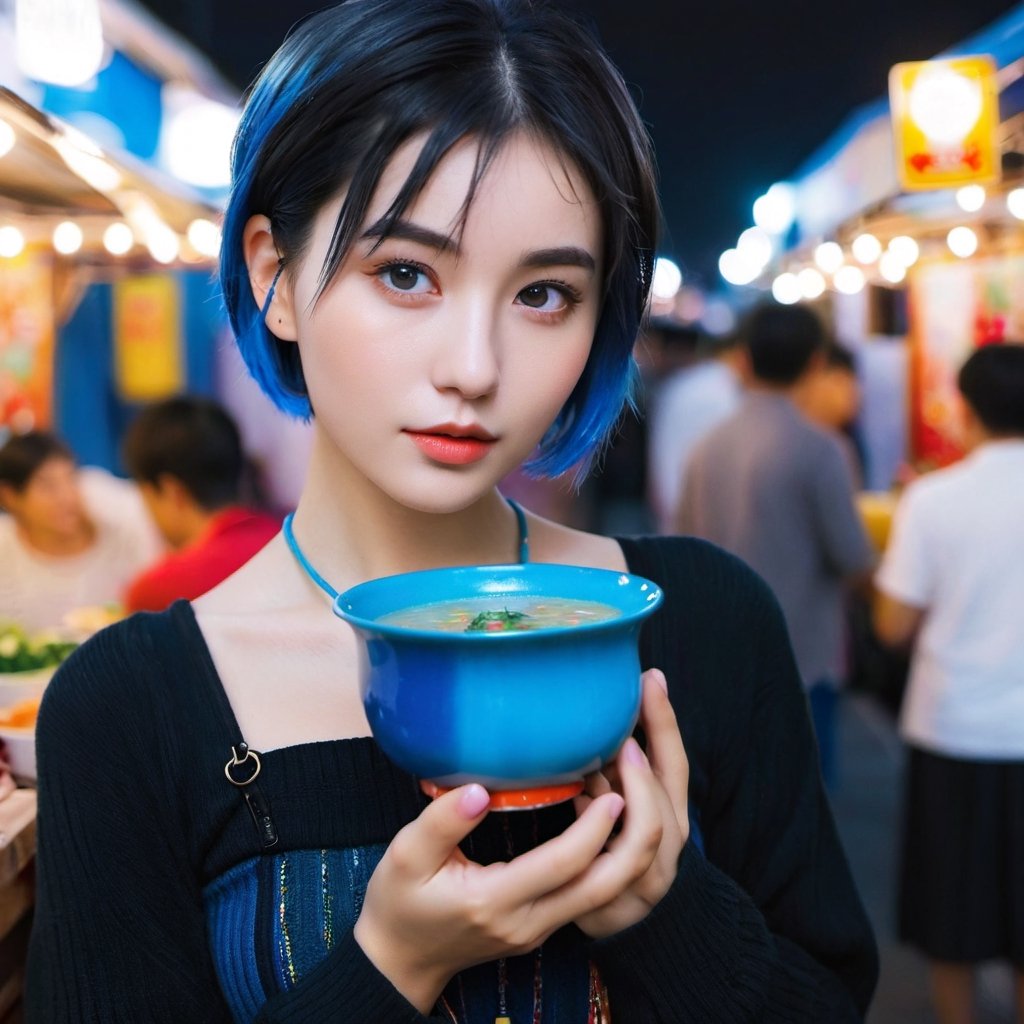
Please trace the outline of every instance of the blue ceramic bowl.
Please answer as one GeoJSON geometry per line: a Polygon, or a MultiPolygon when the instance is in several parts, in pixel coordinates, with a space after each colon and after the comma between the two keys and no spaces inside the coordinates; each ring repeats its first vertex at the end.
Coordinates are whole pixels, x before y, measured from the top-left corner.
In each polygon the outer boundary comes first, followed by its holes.
{"type": "Polygon", "coordinates": [[[492,791],[492,806],[534,806],[571,796],[580,789],[582,777],[610,760],[634,728],[640,705],[638,638],[641,623],[662,601],[661,588],[643,577],[596,568],[539,563],[436,569],[381,578],[354,587],[337,597],[333,611],[354,627],[361,640],[361,683],[364,705],[374,737],[394,763],[425,780],[427,792],[478,781],[492,791]],[[499,633],[447,632],[383,623],[381,617],[403,609],[453,600],[483,601],[490,608],[516,610],[531,600],[556,597],[602,602],[619,610],[618,617],[600,622],[499,633]]]}

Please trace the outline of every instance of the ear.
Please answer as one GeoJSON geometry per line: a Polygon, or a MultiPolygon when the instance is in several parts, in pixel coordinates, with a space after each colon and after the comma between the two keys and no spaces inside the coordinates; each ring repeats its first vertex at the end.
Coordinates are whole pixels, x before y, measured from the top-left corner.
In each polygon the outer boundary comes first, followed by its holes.
{"type": "Polygon", "coordinates": [[[259,309],[263,309],[270,289],[274,287],[274,294],[265,317],[265,324],[272,334],[283,341],[297,341],[297,319],[294,314],[293,296],[287,274],[281,271],[280,255],[274,243],[270,221],[265,215],[254,215],[247,222],[243,232],[243,249],[254,299],[259,309]]]}
{"type": "Polygon", "coordinates": [[[0,510],[8,512],[13,512],[18,494],[17,490],[9,484],[4,483],[0,485],[0,510]]]}
{"type": "Polygon", "coordinates": [[[171,473],[160,473],[154,484],[154,490],[160,499],[171,504],[176,507],[180,507],[195,503],[188,489],[180,479],[171,473]]]}

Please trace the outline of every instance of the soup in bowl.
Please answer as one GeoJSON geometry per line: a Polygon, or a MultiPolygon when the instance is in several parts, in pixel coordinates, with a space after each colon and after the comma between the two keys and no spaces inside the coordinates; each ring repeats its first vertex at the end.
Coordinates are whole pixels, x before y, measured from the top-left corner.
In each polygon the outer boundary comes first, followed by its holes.
{"type": "Polygon", "coordinates": [[[658,585],[632,574],[579,566],[529,563],[427,570],[371,580],[340,594],[334,612],[354,627],[360,639],[360,680],[364,707],[376,742],[397,765],[420,778],[425,791],[432,794],[470,782],[479,782],[491,792],[493,808],[529,808],[570,798],[582,789],[583,777],[611,759],[636,725],[640,701],[639,629],[663,598],[658,585]]]}

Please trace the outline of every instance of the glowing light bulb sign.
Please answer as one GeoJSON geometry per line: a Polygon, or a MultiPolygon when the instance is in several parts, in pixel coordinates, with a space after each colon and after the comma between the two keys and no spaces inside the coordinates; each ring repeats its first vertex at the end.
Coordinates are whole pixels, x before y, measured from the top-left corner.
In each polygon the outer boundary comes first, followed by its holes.
{"type": "Polygon", "coordinates": [[[899,178],[904,190],[919,190],[954,187],[969,183],[984,183],[998,180],[1000,172],[999,149],[996,135],[999,119],[995,63],[989,56],[970,56],[947,59],[897,64],[891,69],[889,79],[890,101],[899,178]]]}

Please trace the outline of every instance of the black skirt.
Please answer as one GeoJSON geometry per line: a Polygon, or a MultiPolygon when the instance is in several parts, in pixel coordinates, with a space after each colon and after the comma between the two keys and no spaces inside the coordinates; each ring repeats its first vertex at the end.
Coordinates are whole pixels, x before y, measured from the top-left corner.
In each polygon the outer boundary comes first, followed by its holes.
{"type": "Polygon", "coordinates": [[[916,946],[932,960],[969,963],[1008,958],[1017,968],[1024,968],[1024,761],[975,761],[946,757],[911,747],[907,770],[899,902],[899,933],[902,940],[916,946]]]}

